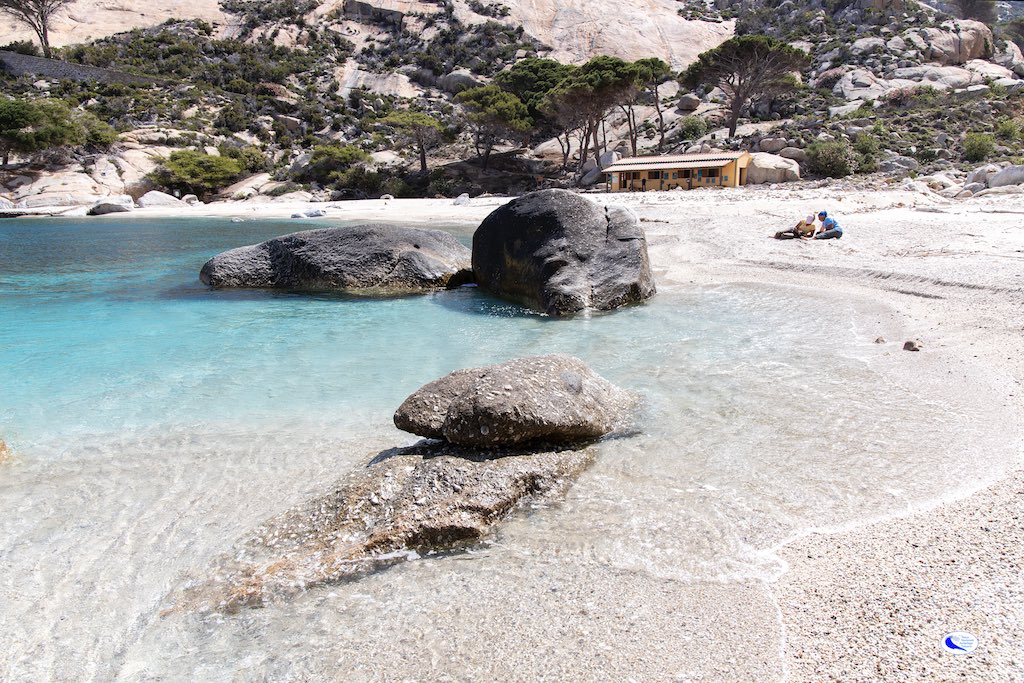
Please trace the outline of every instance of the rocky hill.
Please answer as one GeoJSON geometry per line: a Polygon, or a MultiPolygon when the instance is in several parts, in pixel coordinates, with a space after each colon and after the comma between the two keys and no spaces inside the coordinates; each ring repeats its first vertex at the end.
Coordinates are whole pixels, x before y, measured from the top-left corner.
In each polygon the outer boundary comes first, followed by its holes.
{"type": "MultiPolygon", "coordinates": [[[[64,48],[59,56],[68,62],[162,78],[157,87],[71,82],[59,78],[7,77],[6,93],[30,98],[53,97],[116,127],[121,135],[113,153],[75,155],[58,182],[52,167],[22,165],[2,192],[13,201],[33,205],[80,202],[85,197],[126,192],[136,195],[153,188],[149,174],[174,151],[188,149],[237,160],[243,171],[221,196],[334,198],[382,194],[456,194],[463,191],[517,192],[542,182],[556,185],[589,184],[601,179],[594,160],[562,166],[565,140],[544,139],[544,130],[499,145],[492,172],[481,173],[473,131],[456,96],[460,90],[486,84],[523,58],[539,56],[577,64],[595,55],[663,58],[677,72],[697,55],[736,34],[767,34],[805,50],[811,58],[797,91],[754,101],[733,139],[720,129],[724,93],[710,86],[683,93],[673,79],[634,102],[638,152],[747,149],[760,155],[750,178],[772,183],[801,177],[883,172],[898,176],[942,172],[963,177],[977,161],[1014,164],[1024,152],[1024,123],[1019,95],[1024,89],[1024,58],[1017,46],[980,22],[959,20],[913,0],[646,0],[621,8],[605,1],[495,0],[222,0],[218,9],[197,1],[187,8],[214,20],[174,21],[64,48]],[[416,151],[405,136],[380,121],[409,107],[431,115],[440,126],[428,173],[415,170],[416,151]],[[318,153],[361,160],[351,168],[317,162],[318,153]]],[[[626,111],[614,108],[600,127],[606,162],[633,152],[626,111]]],[[[122,22],[143,21],[143,3],[124,0],[122,22]]],[[[90,14],[76,14],[82,27],[112,8],[99,3],[90,14]]],[[[578,140],[568,144],[568,159],[578,154],[578,140]]]]}

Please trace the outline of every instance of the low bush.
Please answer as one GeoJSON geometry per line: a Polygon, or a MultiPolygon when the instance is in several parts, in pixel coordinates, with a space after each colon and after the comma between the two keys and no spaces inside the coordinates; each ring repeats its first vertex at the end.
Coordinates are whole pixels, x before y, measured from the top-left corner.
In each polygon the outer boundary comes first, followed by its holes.
{"type": "Polygon", "coordinates": [[[701,137],[708,132],[709,126],[707,122],[704,118],[696,116],[685,116],[680,121],[678,127],[680,138],[684,140],[693,140],[701,137]]]}
{"type": "Polygon", "coordinates": [[[148,177],[156,183],[170,190],[176,190],[182,193],[192,193],[202,197],[206,196],[225,187],[238,178],[242,171],[242,167],[237,160],[226,157],[209,155],[195,150],[183,150],[174,152],[148,177]]]}
{"type": "Polygon", "coordinates": [[[962,157],[967,161],[974,162],[983,161],[994,153],[995,149],[995,142],[993,136],[985,133],[969,133],[964,137],[962,157]]]}
{"type": "Polygon", "coordinates": [[[845,177],[853,173],[856,166],[856,158],[852,147],[846,142],[838,140],[814,143],[807,149],[809,170],[818,175],[835,178],[845,177]]]}

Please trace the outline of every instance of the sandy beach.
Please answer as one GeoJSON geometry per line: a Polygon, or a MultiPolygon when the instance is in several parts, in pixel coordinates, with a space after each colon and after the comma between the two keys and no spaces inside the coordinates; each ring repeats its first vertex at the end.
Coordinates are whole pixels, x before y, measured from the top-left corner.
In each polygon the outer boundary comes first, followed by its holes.
{"type": "MultiPolygon", "coordinates": [[[[1003,425],[1015,446],[999,460],[1009,464],[989,471],[948,452],[949,465],[964,472],[961,486],[888,516],[802,532],[771,549],[781,569],[772,577],[743,584],[686,586],[647,575],[618,576],[613,568],[575,577],[551,564],[525,579],[542,596],[550,595],[547,581],[572,579],[559,601],[518,604],[514,586],[504,592],[498,575],[487,594],[477,596],[481,613],[509,614],[509,628],[460,647],[497,647],[483,656],[495,668],[452,673],[448,680],[498,679],[514,664],[520,680],[887,681],[1024,681],[1024,471],[1020,470],[1023,361],[1016,352],[1024,325],[1024,199],[1006,195],[952,202],[930,193],[861,189],[845,184],[803,183],[790,186],[621,195],[588,195],[600,203],[629,205],[643,221],[659,288],[729,284],[766,285],[863,300],[880,313],[861,324],[875,326],[892,372],[968,401],[978,401],[1011,415],[1003,425]],[[841,241],[775,241],[770,235],[823,208],[838,219],[846,233],[841,241]],[[569,657],[566,631],[590,642],[606,630],[617,653],[604,660],[569,657]],[[980,639],[977,651],[964,657],[946,653],[940,646],[945,633],[968,630],[980,639]],[[565,631],[530,633],[542,613],[556,613],[568,604],[584,606],[561,617],[565,631]],[[553,656],[521,659],[539,640],[551,644],[553,656]],[[713,654],[678,638],[684,633],[717,645],[713,654]],[[604,611],[592,609],[595,593],[609,596],[604,611]],[[919,353],[903,351],[904,340],[921,340],[919,353]],[[615,631],[617,617],[637,627],[615,631]]],[[[250,219],[285,218],[310,209],[323,209],[323,217],[294,220],[296,231],[327,221],[390,221],[428,225],[476,224],[508,198],[482,197],[460,205],[449,199],[341,202],[328,204],[224,203],[177,209],[136,210],[130,217],[211,216],[250,219]]],[[[351,653],[350,671],[415,656],[423,650],[409,639],[426,637],[412,619],[392,624],[376,637],[379,648],[351,653]]],[[[459,588],[447,584],[443,570],[421,562],[419,581],[434,582],[439,602],[459,588]]],[[[428,644],[438,653],[460,637],[455,625],[432,623],[428,644]]],[[[145,641],[126,657],[121,679],[132,680],[133,663],[145,660],[145,641]]],[[[365,592],[388,589],[379,576],[365,580],[365,592]]],[[[920,443],[921,450],[943,450],[943,443],[920,443]]],[[[428,662],[421,680],[444,662],[428,662]]],[[[320,596],[314,605],[328,607],[331,596],[320,596]]],[[[819,410],[843,410],[840,400],[819,410]]]]}

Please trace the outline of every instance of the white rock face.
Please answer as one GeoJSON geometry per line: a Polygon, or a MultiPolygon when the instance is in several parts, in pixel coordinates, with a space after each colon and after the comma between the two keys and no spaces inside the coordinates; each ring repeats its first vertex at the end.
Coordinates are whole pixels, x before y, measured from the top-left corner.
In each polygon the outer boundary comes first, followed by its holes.
{"type": "Polygon", "coordinates": [[[766,184],[796,181],[800,179],[800,166],[796,161],[772,154],[762,152],[753,154],[751,162],[747,169],[747,184],[766,184]]]}
{"type": "Polygon", "coordinates": [[[98,183],[86,173],[80,165],[74,164],[58,171],[48,172],[37,177],[27,177],[8,184],[8,188],[12,186],[12,198],[18,208],[89,206],[112,193],[108,188],[98,183]]]}
{"type": "Polygon", "coordinates": [[[988,188],[994,188],[1015,185],[1019,185],[1024,183],[1024,166],[1010,166],[999,171],[988,178],[988,188]]]}
{"type": "Polygon", "coordinates": [[[924,59],[946,65],[963,64],[970,60],[989,57],[994,42],[991,30],[983,23],[971,20],[948,21],[942,28],[927,28],[913,29],[906,32],[902,36],[908,48],[918,49],[924,59]]]}
{"type": "Polygon", "coordinates": [[[920,66],[904,68],[895,70],[896,78],[915,82],[920,85],[929,85],[939,89],[958,88],[963,88],[974,84],[983,82],[984,77],[972,70],[955,66],[945,66],[924,65],[920,66]]]}
{"type": "Polygon", "coordinates": [[[164,207],[176,207],[184,205],[182,201],[168,194],[154,190],[148,192],[138,199],[139,206],[143,208],[164,207]]]}
{"type": "Polygon", "coordinates": [[[993,176],[1002,169],[994,164],[986,164],[975,169],[968,174],[965,181],[965,186],[977,183],[987,187],[989,177],[993,176]]]}
{"type": "Polygon", "coordinates": [[[850,47],[850,51],[855,55],[863,55],[875,51],[879,51],[886,47],[886,43],[883,39],[875,37],[868,37],[859,39],[853,42],[850,47]]]}
{"type": "Polygon", "coordinates": [[[364,89],[375,94],[409,98],[422,97],[423,89],[413,83],[405,73],[397,72],[378,74],[367,72],[360,69],[353,59],[335,71],[335,77],[340,86],[339,93],[342,97],[346,97],[355,89],[364,89]]]}
{"type": "Polygon", "coordinates": [[[1024,76],[1024,58],[1019,47],[1012,41],[1006,41],[1004,45],[996,49],[992,59],[993,62],[1012,71],[1018,76],[1024,76]]]}
{"type": "MultiPolygon", "coordinates": [[[[218,0],[161,0],[157,3],[150,0],[120,0],[116,2],[88,0],[76,2],[65,12],[56,13],[49,31],[50,42],[54,47],[77,43],[81,43],[133,29],[156,26],[170,19],[203,19],[219,26],[226,26],[229,17],[220,10],[218,0]]],[[[35,34],[29,29],[6,18],[0,24],[0,45],[16,40],[38,41],[35,34]]]]}
{"type": "Polygon", "coordinates": [[[697,55],[722,43],[734,35],[734,21],[727,21],[720,24],[686,20],[678,14],[679,4],[673,0],[640,0],[628,3],[611,2],[607,0],[503,0],[510,10],[508,22],[514,25],[521,24],[529,35],[554,48],[550,56],[564,62],[581,63],[593,56],[605,54],[619,57],[630,61],[653,56],[663,59],[675,69],[681,69],[696,59],[697,55]]]}

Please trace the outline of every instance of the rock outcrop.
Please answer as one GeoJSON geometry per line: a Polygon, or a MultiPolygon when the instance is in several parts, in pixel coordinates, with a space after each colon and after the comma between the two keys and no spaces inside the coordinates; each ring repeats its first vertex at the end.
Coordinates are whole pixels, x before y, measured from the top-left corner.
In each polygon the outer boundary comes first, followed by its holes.
{"type": "Polygon", "coordinates": [[[134,202],[130,196],[124,195],[113,195],[102,200],[91,206],[87,211],[87,215],[94,216],[107,215],[105,214],[131,212],[134,208],[134,202]]]}
{"type": "Polygon", "coordinates": [[[612,431],[620,425],[633,401],[631,394],[616,387],[595,373],[579,359],[562,354],[514,360],[478,369],[459,370],[426,385],[407,398],[395,413],[394,422],[398,428],[421,436],[442,439],[457,445],[488,448],[518,446],[531,443],[573,444],[595,439],[612,431]]]}
{"type": "Polygon", "coordinates": [[[367,467],[359,469],[333,487],[332,491],[271,520],[220,561],[210,581],[194,586],[177,598],[178,609],[236,611],[245,607],[256,607],[323,585],[351,579],[430,552],[462,548],[487,536],[494,526],[525,503],[559,496],[594,458],[590,449],[535,453],[488,453],[484,456],[443,447],[423,445],[381,453],[367,467]]]}
{"type": "Polygon", "coordinates": [[[233,249],[213,257],[202,268],[200,278],[205,284],[216,287],[255,288],[276,288],[400,293],[436,289],[459,285],[471,280],[469,250],[448,233],[435,230],[423,230],[378,224],[364,225],[303,231],[272,239],[260,244],[233,249]]]}
{"type": "Polygon", "coordinates": [[[147,192],[138,199],[138,205],[142,208],[171,207],[180,207],[184,206],[183,202],[179,199],[173,196],[163,192],[153,190],[147,192]]]}
{"type": "Polygon", "coordinates": [[[800,167],[797,161],[777,155],[762,152],[753,154],[751,161],[747,168],[747,184],[761,184],[778,183],[795,181],[800,179],[800,167]]]}
{"type": "Polygon", "coordinates": [[[494,295],[512,300],[554,316],[564,316],[589,309],[608,310],[647,299],[656,292],[648,256],[645,235],[635,214],[622,207],[603,207],[577,194],[564,190],[545,190],[525,195],[502,206],[487,216],[474,234],[472,260],[474,275],[479,286],[494,295]]]}

